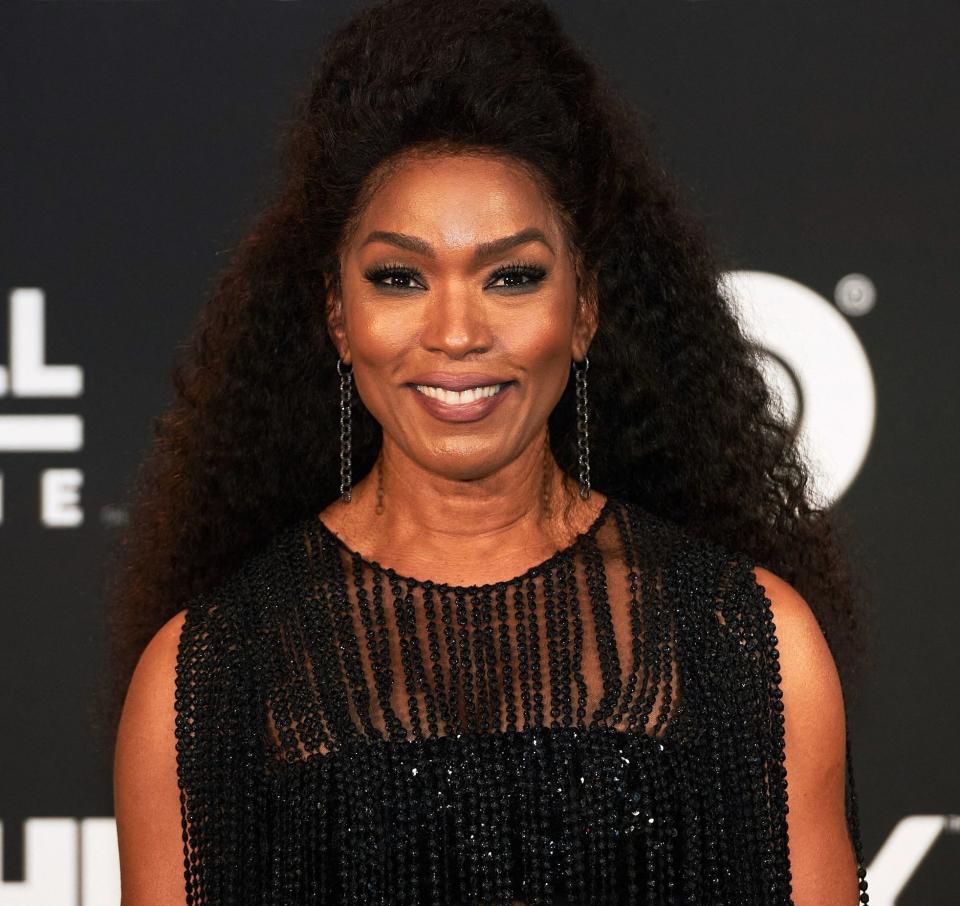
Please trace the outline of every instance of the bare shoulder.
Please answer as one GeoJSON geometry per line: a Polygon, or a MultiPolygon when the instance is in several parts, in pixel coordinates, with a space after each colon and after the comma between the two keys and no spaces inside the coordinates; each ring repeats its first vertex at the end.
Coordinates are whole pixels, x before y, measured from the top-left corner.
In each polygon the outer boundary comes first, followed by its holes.
{"type": "Polygon", "coordinates": [[[782,663],[789,664],[789,676],[784,675],[784,682],[815,683],[820,692],[841,695],[839,676],[833,656],[818,620],[808,602],[791,584],[765,568],[754,566],[753,571],[757,583],[763,590],[766,598],[770,601],[778,643],[778,652],[782,663]]]}
{"type": "Polygon", "coordinates": [[[117,825],[123,906],[161,902],[174,904],[185,902],[179,789],[177,773],[175,692],[177,651],[186,614],[185,608],[173,616],[156,632],[141,654],[128,687],[118,728],[113,775],[114,808],[117,825]]]}
{"type": "Polygon", "coordinates": [[[753,567],[754,577],[771,604],[779,659],[784,720],[785,754],[789,808],[787,817],[794,900],[797,906],[858,901],[856,866],[845,815],[846,721],[842,687],[832,652],[809,602],[790,584],[765,568],[753,567]]]}
{"type": "Polygon", "coordinates": [[[187,611],[183,609],[170,618],[154,635],[141,653],[127,690],[120,722],[120,735],[126,742],[135,731],[139,733],[146,731],[151,723],[163,723],[166,717],[173,714],[173,690],[175,681],[177,652],[187,611]]]}
{"type": "Polygon", "coordinates": [[[771,605],[781,669],[781,682],[785,706],[791,706],[787,726],[788,733],[823,734],[823,738],[835,742],[842,741],[844,728],[843,695],[836,664],[818,620],[808,602],[792,585],[767,569],[755,565],[752,572],[771,605]]]}
{"type": "Polygon", "coordinates": [[[120,729],[128,738],[134,731],[145,732],[151,723],[160,723],[166,729],[172,730],[172,724],[168,726],[165,720],[173,714],[173,691],[175,683],[177,651],[187,611],[183,609],[170,618],[154,635],[141,654],[128,687],[121,718],[120,729]]]}

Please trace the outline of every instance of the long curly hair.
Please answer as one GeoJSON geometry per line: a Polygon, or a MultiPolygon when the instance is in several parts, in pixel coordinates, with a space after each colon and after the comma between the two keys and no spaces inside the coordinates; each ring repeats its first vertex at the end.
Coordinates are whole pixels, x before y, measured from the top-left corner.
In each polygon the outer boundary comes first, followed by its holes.
{"type": "MultiPolygon", "coordinates": [[[[859,617],[862,580],[854,571],[847,523],[807,500],[808,473],[796,447],[796,430],[784,419],[759,370],[759,352],[746,340],[723,292],[723,263],[681,189],[650,153],[646,116],[616,93],[593,62],[565,33],[556,13],[541,0],[388,0],[361,9],[329,38],[283,137],[279,185],[214,283],[188,342],[179,348],[173,369],[174,399],[154,423],[154,441],[128,491],[128,522],[107,566],[106,597],[110,650],[96,718],[106,747],[112,747],[125,692],[139,656],[152,636],[196,594],[218,583],[289,520],[324,509],[339,493],[339,379],[322,303],[339,278],[338,250],[377,184],[373,176],[413,149],[481,149],[508,156],[536,174],[562,222],[585,272],[594,275],[600,322],[590,349],[591,474],[594,485],[755,559],[792,584],[812,605],[847,686],[865,653],[859,617]]],[[[569,475],[577,469],[575,387],[571,380],[547,425],[553,456],[569,475]]],[[[367,474],[379,452],[381,428],[354,396],[353,474],[367,474]]]]}

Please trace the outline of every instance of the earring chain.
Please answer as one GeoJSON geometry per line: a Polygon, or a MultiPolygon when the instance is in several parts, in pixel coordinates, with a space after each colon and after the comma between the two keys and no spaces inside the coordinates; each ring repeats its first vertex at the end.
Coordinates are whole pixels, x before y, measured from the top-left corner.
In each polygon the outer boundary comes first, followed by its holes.
{"type": "Polygon", "coordinates": [[[578,436],[577,440],[579,469],[580,495],[582,499],[588,499],[590,494],[589,434],[588,429],[587,382],[587,372],[589,365],[589,357],[585,353],[583,366],[577,369],[575,360],[572,364],[575,373],[576,383],[577,429],[578,436]]]}
{"type": "Polygon", "coordinates": [[[341,370],[342,359],[338,358],[337,365],[337,370],[340,377],[340,389],[341,393],[340,406],[341,458],[341,485],[340,490],[342,501],[349,502],[352,498],[352,481],[351,468],[352,438],[351,407],[352,395],[351,391],[353,371],[352,367],[346,371],[341,370]]]}

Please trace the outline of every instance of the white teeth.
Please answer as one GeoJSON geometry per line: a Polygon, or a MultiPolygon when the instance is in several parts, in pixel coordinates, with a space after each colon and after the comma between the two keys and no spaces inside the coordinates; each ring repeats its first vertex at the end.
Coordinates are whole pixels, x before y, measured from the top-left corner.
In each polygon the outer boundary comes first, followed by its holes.
{"type": "Polygon", "coordinates": [[[428,396],[435,398],[452,405],[465,405],[486,397],[491,397],[501,390],[504,384],[491,385],[468,389],[461,391],[452,391],[427,385],[415,385],[418,391],[428,396]]]}

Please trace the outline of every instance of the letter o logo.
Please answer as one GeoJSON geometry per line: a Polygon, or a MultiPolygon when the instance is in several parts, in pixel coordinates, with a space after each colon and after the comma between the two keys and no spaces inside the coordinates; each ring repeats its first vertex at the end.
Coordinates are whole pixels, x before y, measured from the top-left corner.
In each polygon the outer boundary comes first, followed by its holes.
{"type": "Polygon", "coordinates": [[[827,299],[799,282],[780,275],[759,271],[733,271],[722,278],[722,289],[749,340],[759,346],[760,364],[771,392],[779,399],[786,422],[797,429],[800,452],[811,471],[811,502],[822,507],[832,506],[853,483],[866,458],[875,431],[876,397],[872,370],[864,348],[848,322],[827,299]]]}

